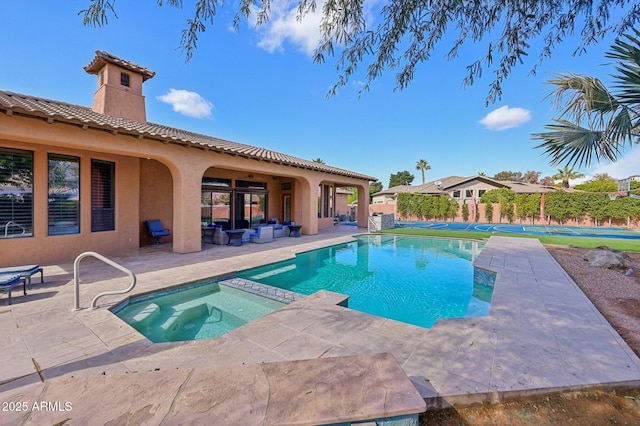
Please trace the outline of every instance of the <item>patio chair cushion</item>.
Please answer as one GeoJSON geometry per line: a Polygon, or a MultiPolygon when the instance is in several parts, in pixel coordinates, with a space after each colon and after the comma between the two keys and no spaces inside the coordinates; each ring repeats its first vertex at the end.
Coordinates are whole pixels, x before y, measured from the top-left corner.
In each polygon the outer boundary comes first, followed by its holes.
{"type": "Polygon", "coordinates": [[[23,292],[25,296],[27,295],[26,290],[26,279],[18,274],[4,273],[6,274],[0,274],[0,291],[8,292],[8,299],[9,305],[11,305],[12,297],[12,289],[17,286],[21,284],[23,285],[23,292]]]}
{"type": "Polygon", "coordinates": [[[160,239],[165,236],[170,236],[171,234],[170,230],[163,228],[161,220],[147,220],[145,223],[150,236],[155,239],[156,244],[160,244],[160,239]]]}
{"type": "Polygon", "coordinates": [[[41,283],[44,283],[43,270],[40,266],[36,264],[26,265],[11,267],[0,268],[0,275],[9,274],[18,274],[20,277],[25,279],[27,284],[30,289],[31,287],[31,276],[39,272],[41,275],[41,283]]]}

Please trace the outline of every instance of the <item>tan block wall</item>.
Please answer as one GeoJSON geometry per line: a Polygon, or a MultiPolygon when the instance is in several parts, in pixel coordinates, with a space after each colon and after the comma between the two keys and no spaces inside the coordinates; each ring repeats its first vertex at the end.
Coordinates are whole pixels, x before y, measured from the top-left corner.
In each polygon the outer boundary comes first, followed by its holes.
{"type": "MultiPolygon", "coordinates": [[[[555,226],[557,225],[568,226],[596,227],[596,222],[587,216],[576,223],[575,219],[570,218],[562,224],[555,220],[546,217],[544,221],[541,221],[539,216],[536,216],[533,225],[546,225],[555,226]]],[[[507,218],[500,218],[500,204],[496,202],[493,206],[493,213],[491,222],[488,221],[485,212],[485,204],[477,204],[479,215],[477,223],[486,224],[509,224],[507,218]]],[[[381,212],[386,214],[395,213],[395,204],[376,204],[369,206],[370,215],[376,212],[381,212]]],[[[627,227],[627,220],[611,220],[611,227],[627,227]]],[[[531,218],[520,220],[520,218],[515,217],[512,224],[532,225],[531,218]]],[[[400,217],[396,214],[396,220],[409,221],[421,221],[415,216],[400,217]]],[[[640,229],[640,220],[632,220],[630,223],[630,229],[640,229]]],[[[461,210],[460,208],[457,215],[452,222],[463,222],[461,210]]],[[[599,227],[605,227],[609,226],[609,220],[605,219],[598,224],[599,227]]],[[[474,222],[470,207],[469,214],[469,220],[466,222],[474,222]]],[[[446,221],[451,223],[451,220],[446,221]]]]}

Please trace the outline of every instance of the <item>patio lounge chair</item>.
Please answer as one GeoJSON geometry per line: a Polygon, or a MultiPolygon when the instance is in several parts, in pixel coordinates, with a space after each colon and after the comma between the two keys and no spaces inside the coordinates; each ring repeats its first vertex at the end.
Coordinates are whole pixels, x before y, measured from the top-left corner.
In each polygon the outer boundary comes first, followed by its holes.
{"type": "Polygon", "coordinates": [[[224,231],[222,226],[220,225],[215,225],[213,226],[214,230],[213,233],[212,242],[215,244],[222,245],[226,245],[229,243],[229,239],[228,234],[224,231]]]}
{"type": "Polygon", "coordinates": [[[147,220],[145,223],[150,236],[155,239],[155,244],[160,244],[160,239],[165,236],[170,236],[171,234],[170,230],[163,228],[162,224],[160,220],[147,220]]]}
{"type": "Polygon", "coordinates": [[[31,276],[39,272],[41,276],[41,283],[44,283],[43,270],[40,266],[36,264],[26,265],[21,266],[0,268],[0,275],[9,275],[18,274],[22,278],[24,278],[29,289],[31,289],[31,276]]]}
{"type": "Polygon", "coordinates": [[[250,234],[250,241],[254,243],[263,243],[272,242],[274,237],[273,230],[273,226],[258,226],[256,231],[250,234]]]}
{"type": "Polygon", "coordinates": [[[26,290],[26,279],[18,274],[0,274],[0,290],[8,293],[8,302],[11,306],[12,296],[12,289],[17,286],[21,284],[23,285],[23,292],[25,296],[27,295],[26,290]]]}
{"type": "Polygon", "coordinates": [[[268,221],[267,224],[271,226],[273,226],[273,237],[275,238],[279,238],[285,236],[285,226],[279,223],[278,219],[274,218],[274,219],[268,221]]]}

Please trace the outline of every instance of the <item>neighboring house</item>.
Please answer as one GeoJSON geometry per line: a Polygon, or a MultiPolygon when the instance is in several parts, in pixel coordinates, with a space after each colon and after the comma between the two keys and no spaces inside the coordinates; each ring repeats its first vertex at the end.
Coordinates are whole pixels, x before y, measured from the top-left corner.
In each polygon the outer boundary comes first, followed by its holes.
{"type": "Polygon", "coordinates": [[[461,203],[470,202],[475,199],[476,203],[484,193],[493,189],[505,188],[510,189],[517,193],[529,193],[555,191],[558,188],[537,184],[530,184],[521,182],[505,181],[499,181],[482,176],[460,177],[462,176],[451,176],[414,186],[406,185],[395,186],[379,192],[372,196],[372,202],[370,208],[375,211],[378,204],[395,204],[398,193],[422,194],[436,196],[443,195],[447,195],[457,200],[461,203]]]}
{"type": "MultiPolygon", "coordinates": [[[[339,188],[357,188],[360,206],[368,206],[369,182],[376,178],[264,149],[147,122],[142,85],[156,74],[147,69],[98,50],[94,59],[83,69],[97,77],[98,85],[92,108],[0,90],[0,224],[3,228],[0,237],[0,266],[69,260],[85,251],[113,253],[151,243],[143,228],[146,219],[160,219],[171,232],[174,253],[187,253],[201,251],[201,222],[217,222],[229,229],[244,228],[275,217],[282,221],[291,220],[302,226],[302,234],[316,234],[318,230],[331,227],[338,208],[339,188]]],[[[366,226],[368,207],[360,210],[357,219],[359,226],[366,226]]]]}

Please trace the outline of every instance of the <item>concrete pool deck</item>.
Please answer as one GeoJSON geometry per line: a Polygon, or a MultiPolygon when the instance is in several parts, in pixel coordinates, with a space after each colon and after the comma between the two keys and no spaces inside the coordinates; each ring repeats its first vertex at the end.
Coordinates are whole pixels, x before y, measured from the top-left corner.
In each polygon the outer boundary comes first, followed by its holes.
{"type": "MultiPolygon", "coordinates": [[[[74,410],[32,412],[0,411],[0,424],[50,424],[69,418],[81,418],[97,406],[101,408],[100,424],[140,409],[160,420],[170,418],[183,388],[205,382],[213,367],[239,367],[264,363],[381,353],[391,353],[429,406],[499,400],[508,397],[523,397],[561,391],[595,388],[621,389],[640,386],[640,360],[540,243],[536,240],[492,236],[474,263],[477,267],[497,272],[490,316],[479,318],[442,320],[429,330],[339,307],[335,294],[325,293],[303,299],[214,340],[152,344],[106,309],[125,296],[109,296],[99,300],[99,309],[73,312],[73,264],[45,265],[45,284],[35,282],[27,297],[16,291],[10,307],[5,296],[0,299],[0,342],[3,348],[0,357],[0,401],[71,402],[74,410]],[[121,384],[115,389],[98,386],[106,380],[121,384]]],[[[139,280],[134,294],[213,276],[224,276],[243,269],[285,259],[299,252],[347,241],[362,230],[337,227],[329,233],[298,238],[283,238],[266,245],[249,244],[240,247],[208,246],[201,253],[174,255],[167,245],[149,247],[111,258],[135,272],[139,280]]],[[[81,264],[81,307],[88,307],[92,298],[100,292],[129,286],[124,274],[88,257],[81,264]]],[[[237,405],[237,416],[252,407],[237,405]]]]}

